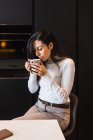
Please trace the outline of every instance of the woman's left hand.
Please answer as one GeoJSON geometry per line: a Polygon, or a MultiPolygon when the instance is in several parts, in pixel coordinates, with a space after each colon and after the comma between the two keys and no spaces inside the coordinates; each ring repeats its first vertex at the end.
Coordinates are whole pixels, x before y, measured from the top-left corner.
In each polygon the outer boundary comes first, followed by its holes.
{"type": "Polygon", "coordinates": [[[35,62],[31,64],[31,71],[32,71],[38,75],[38,76],[42,76],[46,74],[47,73],[47,69],[45,67],[42,62],[39,64],[36,62],[35,62]]]}

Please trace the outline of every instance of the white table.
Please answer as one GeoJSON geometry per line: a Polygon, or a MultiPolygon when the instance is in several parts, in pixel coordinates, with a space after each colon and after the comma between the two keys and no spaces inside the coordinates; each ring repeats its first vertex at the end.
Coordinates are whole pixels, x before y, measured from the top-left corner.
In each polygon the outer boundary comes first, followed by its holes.
{"type": "Polygon", "coordinates": [[[13,136],[6,138],[6,140],[65,140],[64,136],[61,130],[57,121],[55,120],[8,120],[10,121],[5,120],[4,121],[0,121],[0,130],[2,129],[6,129],[4,128],[8,129],[13,132],[13,136]]]}

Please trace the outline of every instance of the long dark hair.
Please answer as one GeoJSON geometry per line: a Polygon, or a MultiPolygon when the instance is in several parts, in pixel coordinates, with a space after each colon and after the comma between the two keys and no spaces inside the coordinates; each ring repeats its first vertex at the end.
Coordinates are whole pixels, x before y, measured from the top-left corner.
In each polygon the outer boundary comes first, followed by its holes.
{"type": "Polygon", "coordinates": [[[51,52],[51,59],[55,62],[56,62],[63,59],[63,58],[67,56],[66,55],[64,52],[62,46],[61,48],[56,38],[53,33],[52,33],[48,31],[39,31],[35,33],[29,38],[27,45],[27,56],[29,59],[33,59],[37,58],[37,57],[34,50],[33,44],[35,40],[40,40],[41,41],[48,46],[50,42],[51,43],[52,41],[53,45],[53,48],[51,52]]]}

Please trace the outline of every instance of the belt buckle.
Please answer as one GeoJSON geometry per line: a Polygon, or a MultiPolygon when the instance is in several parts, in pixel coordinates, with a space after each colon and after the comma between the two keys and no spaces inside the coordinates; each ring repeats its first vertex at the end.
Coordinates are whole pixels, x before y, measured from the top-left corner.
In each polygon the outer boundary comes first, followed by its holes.
{"type": "Polygon", "coordinates": [[[46,106],[50,105],[48,104],[50,103],[46,102],[46,106]]]}
{"type": "Polygon", "coordinates": [[[49,105],[48,104],[45,100],[45,106],[49,105]]]}
{"type": "Polygon", "coordinates": [[[51,104],[50,102],[51,108],[53,106],[52,102],[51,104]]]}

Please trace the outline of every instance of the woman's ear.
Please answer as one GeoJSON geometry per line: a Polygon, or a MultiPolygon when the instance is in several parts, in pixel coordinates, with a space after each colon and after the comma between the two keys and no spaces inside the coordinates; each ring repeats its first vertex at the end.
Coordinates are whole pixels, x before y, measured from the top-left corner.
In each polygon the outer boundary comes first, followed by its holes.
{"type": "Polygon", "coordinates": [[[53,47],[53,43],[51,41],[49,44],[49,47],[52,51],[53,47]]]}

